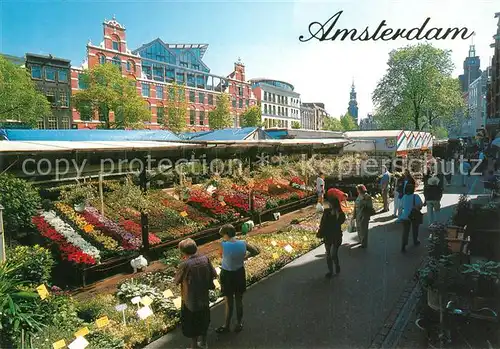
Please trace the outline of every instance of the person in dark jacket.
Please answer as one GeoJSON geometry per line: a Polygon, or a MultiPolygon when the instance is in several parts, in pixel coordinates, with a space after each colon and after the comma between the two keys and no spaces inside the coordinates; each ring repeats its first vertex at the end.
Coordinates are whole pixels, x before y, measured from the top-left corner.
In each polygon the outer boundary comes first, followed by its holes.
{"type": "Polygon", "coordinates": [[[404,177],[398,182],[399,189],[398,187],[399,198],[402,199],[405,194],[407,185],[411,185],[415,188],[415,180],[412,176],[409,170],[410,169],[405,169],[404,173],[404,177]]]}
{"type": "Polygon", "coordinates": [[[329,272],[325,275],[327,278],[331,278],[333,274],[333,263],[335,263],[335,268],[336,274],[340,274],[340,267],[338,255],[338,250],[342,243],[342,225],[345,221],[346,217],[341,208],[339,200],[334,196],[327,196],[327,202],[329,203],[329,207],[324,210],[317,236],[319,238],[323,239],[325,245],[327,257],[327,264],[329,272]]]}
{"type": "Polygon", "coordinates": [[[440,202],[443,195],[443,190],[440,184],[440,181],[438,177],[433,175],[428,180],[427,184],[424,188],[424,199],[425,197],[424,207],[426,204],[429,218],[429,225],[430,225],[440,220],[438,216],[440,211],[440,202]]]}

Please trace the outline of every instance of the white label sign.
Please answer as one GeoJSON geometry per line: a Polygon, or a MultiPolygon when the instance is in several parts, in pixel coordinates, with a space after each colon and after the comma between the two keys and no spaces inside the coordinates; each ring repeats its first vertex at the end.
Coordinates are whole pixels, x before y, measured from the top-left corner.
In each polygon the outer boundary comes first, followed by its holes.
{"type": "Polygon", "coordinates": [[[149,317],[153,315],[152,309],[148,306],[145,306],[137,311],[137,313],[138,317],[142,320],[144,320],[149,317]]]}
{"type": "Polygon", "coordinates": [[[73,342],[68,345],[68,348],[71,349],[82,349],[86,348],[89,344],[89,342],[83,337],[77,337],[73,342]]]}
{"type": "Polygon", "coordinates": [[[136,304],[140,303],[142,299],[140,296],[136,296],[138,297],[135,297],[131,299],[131,303],[135,305],[136,304]]]}
{"type": "Polygon", "coordinates": [[[125,304],[120,304],[115,307],[116,311],[120,312],[124,311],[129,307],[125,304]]]}
{"type": "Polygon", "coordinates": [[[292,246],[288,245],[287,245],[283,248],[287,251],[285,252],[291,253],[293,250],[292,246]]]}

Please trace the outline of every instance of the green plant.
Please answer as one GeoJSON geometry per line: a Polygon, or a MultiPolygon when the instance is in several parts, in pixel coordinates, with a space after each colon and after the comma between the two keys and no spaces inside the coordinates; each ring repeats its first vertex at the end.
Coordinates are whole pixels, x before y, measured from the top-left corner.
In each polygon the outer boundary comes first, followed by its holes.
{"type": "Polygon", "coordinates": [[[493,297],[497,293],[500,276],[500,263],[493,261],[481,261],[476,263],[463,265],[463,269],[462,272],[465,277],[467,284],[467,288],[472,295],[484,297],[493,297]]]}
{"type": "Polygon", "coordinates": [[[52,269],[55,263],[50,251],[38,245],[33,246],[17,246],[12,250],[8,250],[8,259],[13,263],[20,266],[15,270],[20,279],[35,286],[46,283],[50,280],[52,269]]]}
{"type": "Polygon", "coordinates": [[[86,203],[96,197],[96,191],[94,187],[90,184],[79,184],[71,188],[68,188],[62,191],[60,197],[61,200],[71,205],[75,205],[79,204],[86,203]]]}
{"type": "Polygon", "coordinates": [[[89,344],[88,349],[120,349],[125,347],[125,343],[122,338],[118,338],[109,333],[101,331],[91,332],[87,337],[89,344]]]}
{"type": "Polygon", "coordinates": [[[181,255],[179,250],[177,249],[171,249],[164,252],[164,257],[161,261],[168,266],[175,268],[180,264],[181,260],[181,255]]]}
{"type": "Polygon", "coordinates": [[[471,211],[471,204],[469,198],[466,194],[464,194],[460,196],[459,201],[456,207],[455,212],[452,218],[452,221],[453,225],[464,227],[468,222],[470,217],[471,211]]]}
{"type": "Polygon", "coordinates": [[[40,197],[38,193],[32,185],[26,181],[15,177],[9,174],[0,174],[0,204],[4,206],[3,214],[4,228],[6,232],[14,233],[22,230],[31,227],[31,219],[36,213],[36,211],[40,204],[40,197]]]}
{"type": "Polygon", "coordinates": [[[143,297],[147,295],[153,300],[152,307],[153,311],[160,311],[166,314],[177,314],[177,310],[174,305],[171,299],[165,298],[161,290],[154,286],[145,284],[135,279],[129,279],[120,285],[117,295],[121,300],[125,301],[129,301],[135,297],[143,297]]]}

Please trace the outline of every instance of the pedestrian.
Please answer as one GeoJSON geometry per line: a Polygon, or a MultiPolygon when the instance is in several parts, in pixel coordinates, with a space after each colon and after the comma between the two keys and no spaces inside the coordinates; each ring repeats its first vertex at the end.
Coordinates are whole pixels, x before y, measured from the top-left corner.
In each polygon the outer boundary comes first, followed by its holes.
{"type": "Polygon", "coordinates": [[[422,216],[421,209],[423,205],[422,201],[419,195],[414,193],[416,188],[412,185],[407,185],[405,189],[405,194],[403,198],[403,212],[401,216],[400,220],[403,224],[403,231],[401,251],[406,253],[406,248],[408,241],[410,229],[412,230],[413,240],[414,246],[420,245],[420,241],[418,239],[419,227],[422,222],[422,216]]]}
{"type": "Polygon", "coordinates": [[[329,195],[330,196],[333,196],[338,199],[339,202],[341,206],[342,211],[343,209],[343,207],[342,206],[347,207],[347,204],[348,194],[344,192],[337,188],[329,188],[326,195],[328,200],[329,195]]]}
{"type": "Polygon", "coordinates": [[[318,198],[318,203],[323,204],[324,200],[325,190],[325,176],[323,172],[320,172],[318,178],[317,176],[316,185],[316,190],[318,198]]]}
{"type": "Polygon", "coordinates": [[[404,174],[398,190],[400,197],[400,199],[402,199],[406,191],[406,187],[407,185],[411,185],[414,187],[416,186],[416,182],[409,170],[410,169],[405,169],[404,172],[404,174]]]}
{"type": "Polygon", "coordinates": [[[354,215],[356,220],[356,224],[358,235],[360,242],[362,248],[367,248],[368,243],[369,221],[371,216],[375,214],[373,206],[373,201],[371,197],[367,192],[366,187],[362,184],[356,186],[358,196],[355,202],[354,215]]]}
{"type": "Polygon", "coordinates": [[[438,216],[441,208],[440,203],[443,195],[443,191],[438,176],[432,175],[428,180],[427,184],[424,188],[424,197],[425,199],[424,206],[427,206],[427,210],[429,218],[429,225],[430,225],[440,220],[438,216]]]}
{"type": "Polygon", "coordinates": [[[467,160],[462,160],[460,168],[460,172],[462,180],[462,186],[465,187],[467,186],[467,177],[470,177],[471,172],[472,168],[471,161],[470,158],[467,162],[467,160]]]}
{"type": "Polygon", "coordinates": [[[234,332],[240,332],[243,328],[243,295],[246,290],[246,274],[244,266],[244,262],[248,251],[251,256],[259,254],[259,250],[245,241],[236,239],[236,230],[234,226],[230,224],[226,224],[220,228],[219,233],[222,236],[221,247],[222,262],[220,276],[221,292],[225,299],[225,324],[215,330],[218,334],[229,333],[234,306],[236,305],[236,311],[237,323],[234,332]]]}
{"type": "Polygon", "coordinates": [[[394,206],[393,217],[396,218],[400,216],[401,210],[401,205],[400,194],[398,190],[403,190],[399,188],[399,182],[403,180],[401,176],[398,172],[394,177],[395,178],[394,187],[394,203],[393,201],[394,206]]]}
{"type": "Polygon", "coordinates": [[[381,191],[382,195],[383,203],[383,211],[381,212],[388,212],[389,210],[389,206],[388,197],[390,178],[390,174],[386,166],[383,166],[383,173],[380,182],[381,191]]]}
{"type": "Polygon", "coordinates": [[[450,186],[452,182],[453,168],[452,161],[451,159],[447,159],[444,164],[445,166],[444,173],[446,181],[446,186],[450,186]]]}
{"type": "Polygon", "coordinates": [[[333,274],[333,264],[335,264],[335,270],[336,274],[340,274],[340,267],[338,254],[338,250],[342,243],[342,225],[347,218],[341,208],[339,200],[333,195],[327,195],[327,201],[329,205],[328,209],[325,210],[322,217],[317,235],[318,238],[323,239],[325,245],[327,265],[329,271],[324,277],[331,278],[333,274]]]}
{"type": "Polygon", "coordinates": [[[192,339],[191,348],[202,348],[206,346],[206,340],[207,332],[210,321],[209,294],[209,289],[215,289],[213,281],[218,276],[208,257],[204,255],[197,253],[198,249],[194,240],[190,239],[184,239],[179,244],[179,249],[184,259],[179,266],[175,278],[175,283],[181,285],[181,307],[180,318],[183,335],[192,339]]]}

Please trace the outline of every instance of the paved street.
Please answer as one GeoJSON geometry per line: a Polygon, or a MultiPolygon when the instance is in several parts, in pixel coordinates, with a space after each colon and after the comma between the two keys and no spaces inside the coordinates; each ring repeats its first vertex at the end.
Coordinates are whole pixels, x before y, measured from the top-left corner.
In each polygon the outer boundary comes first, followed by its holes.
{"type": "MultiPolygon", "coordinates": [[[[374,216],[370,231],[368,249],[352,249],[347,245],[341,247],[340,254],[342,273],[330,280],[325,279],[324,275],[327,270],[322,246],[301,257],[274,275],[251,287],[247,292],[244,299],[245,312],[243,332],[236,334],[232,333],[221,336],[215,334],[214,329],[223,323],[224,304],[219,305],[212,310],[212,319],[208,343],[211,348],[368,348],[406,287],[413,277],[416,269],[426,252],[427,223],[421,227],[421,246],[416,248],[410,245],[405,255],[400,252],[401,228],[388,214],[374,216]]],[[[176,330],[147,347],[151,349],[158,348],[186,348],[189,341],[183,337],[180,330],[176,330]]],[[[460,187],[447,187],[442,203],[443,208],[442,217],[450,215],[459,197],[467,189],[460,187]]],[[[481,185],[480,179],[470,177],[468,190],[475,193],[481,185]]],[[[345,238],[345,243],[352,242],[354,234],[348,234],[345,238]]]]}

